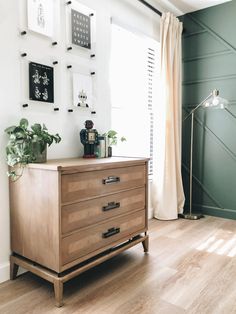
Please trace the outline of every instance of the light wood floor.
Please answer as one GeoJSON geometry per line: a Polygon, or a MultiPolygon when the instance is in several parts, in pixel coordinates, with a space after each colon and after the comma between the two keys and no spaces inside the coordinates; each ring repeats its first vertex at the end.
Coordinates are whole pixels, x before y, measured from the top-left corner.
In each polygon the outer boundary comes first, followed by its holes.
{"type": "Polygon", "coordinates": [[[0,314],[64,313],[71,314],[79,313],[108,314],[144,313],[153,314],[179,314],[183,313],[192,314],[236,314],[236,221],[212,217],[207,217],[198,221],[179,220],[166,222],[154,220],[150,221],[150,251],[148,255],[143,254],[142,245],[135,247],[87,272],[65,284],[64,295],[65,306],[61,308],[54,307],[53,288],[51,284],[29,273],[22,275],[14,281],[9,281],[0,285],[0,314]]]}

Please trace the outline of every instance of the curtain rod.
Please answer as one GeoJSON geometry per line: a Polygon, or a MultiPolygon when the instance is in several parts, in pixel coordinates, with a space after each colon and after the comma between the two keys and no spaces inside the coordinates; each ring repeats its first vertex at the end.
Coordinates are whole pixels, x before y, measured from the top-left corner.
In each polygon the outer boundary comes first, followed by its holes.
{"type": "Polygon", "coordinates": [[[143,0],[137,0],[153,11],[160,16],[162,16],[162,12],[161,12],[147,2],[143,0]]]}

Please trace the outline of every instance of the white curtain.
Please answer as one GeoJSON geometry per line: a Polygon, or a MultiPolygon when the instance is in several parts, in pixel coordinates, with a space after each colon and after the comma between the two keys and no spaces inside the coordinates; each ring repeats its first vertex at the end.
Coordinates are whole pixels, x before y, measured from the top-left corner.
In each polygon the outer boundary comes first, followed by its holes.
{"type": "Polygon", "coordinates": [[[152,189],[152,203],[154,210],[154,217],[163,220],[178,219],[178,213],[182,213],[185,200],[182,181],[181,170],[181,145],[182,105],[182,81],[181,64],[182,60],[181,51],[181,45],[182,23],[170,13],[164,13],[161,18],[161,36],[160,83],[159,99],[157,111],[157,115],[158,119],[155,133],[158,138],[158,147],[156,147],[156,151],[154,163],[154,175],[152,189]]]}

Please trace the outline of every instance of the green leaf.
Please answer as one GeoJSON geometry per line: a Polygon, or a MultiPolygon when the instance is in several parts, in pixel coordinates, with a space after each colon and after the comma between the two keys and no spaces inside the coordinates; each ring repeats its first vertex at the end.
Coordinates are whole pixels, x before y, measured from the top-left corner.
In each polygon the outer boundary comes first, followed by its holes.
{"type": "Polygon", "coordinates": [[[16,126],[12,126],[7,128],[4,130],[7,134],[10,134],[14,132],[16,128],[16,126]]]}
{"type": "Polygon", "coordinates": [[[22,129],[27,129],[27,128],[29,124],[27,119],[23,118],[20,120],[20,127],[24,128],[22,129]]]}
{"type": "MultiPolygon", "coordinates": [[[[53,142],[58,143],[62,140],[58,133],[54,135],[48,133],[47,129],[44,123],[42,126],[38,123],[33,124],[29,130],[28,127],[28,120],[23,118],[20,121],[18,126],[11,126],[4,131],[9,134],[9,139],[6,148],[6,160],[8,165],[12,167],[16,166],[22,168],[27,164],[31,162],[34,162],[36,158],[36,154],[40,153],[41,154],[45,149],[47,145],[51,145],[53,142]]],[[[18,179],[21,175],[12,171],[10,174],[11,178],[15,178],[18,179]]]]}
{"type": "Polygon", "coordinates": [[[40,124],[36,123],[35,124],[31,126],[31,128],[36,134],[41,132],[42,130],[42,128],[40,124]]]}
{"type": "Polygon", "coordinates": [[[19,161],[18,157],[15,155],[8,155],[7,158],[7,164],[10,166],[15,166],[19,161]]]}
{"type": "Polygon", "coordinates": [[[109,130],[107,133],[108,137],[112,138],[116,136],[117,134],[117,132],[113,130],[109,130]]]}
{"type": "Polygon", "coordinates": [[[48,130],[45,124],[43,124],[43,130],[47,131],[48,130]]]}

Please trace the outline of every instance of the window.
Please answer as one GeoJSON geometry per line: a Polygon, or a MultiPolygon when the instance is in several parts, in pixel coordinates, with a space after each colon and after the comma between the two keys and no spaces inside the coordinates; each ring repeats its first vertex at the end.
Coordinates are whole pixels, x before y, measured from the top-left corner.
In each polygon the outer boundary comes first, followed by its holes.
{"type": "Polygon", "coordinates": [[[153,154],[153,146],[154,108],[153,104],[155,101],[155,82],[157,75],[157,58],[159,43],[151,39],[127,30],[117,25],[112,24],[112,39],[111,54],[110,75],[112,114],[111,118],[112,122],[111,128],[117,131],[120,136],[125,136],[127,141],[119,144],[113,149],[114,155],[123,156],[151,157],[149,172],[152,174],[153,168],[152,162],[153,154]]]}

